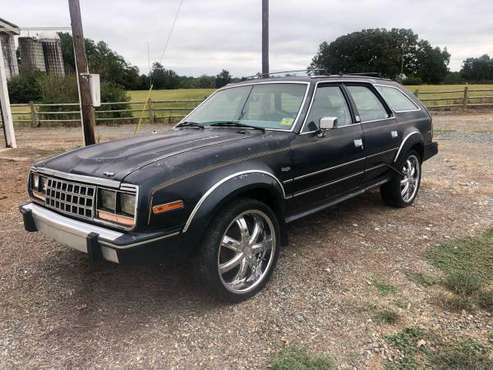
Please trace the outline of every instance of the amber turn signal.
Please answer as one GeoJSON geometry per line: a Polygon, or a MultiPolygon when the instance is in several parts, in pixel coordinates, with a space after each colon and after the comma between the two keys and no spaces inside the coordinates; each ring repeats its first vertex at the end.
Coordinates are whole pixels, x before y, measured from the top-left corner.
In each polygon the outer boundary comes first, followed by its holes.
{"type": "Polygon", "coordinates": [[[179,201],[176,201],[164,204],[157,205],[152,207],[152,210],[154,214],[159,214],[164,213],[175,210],[184,208],[184,204],[182,200],[177,200],[179,201]]]}

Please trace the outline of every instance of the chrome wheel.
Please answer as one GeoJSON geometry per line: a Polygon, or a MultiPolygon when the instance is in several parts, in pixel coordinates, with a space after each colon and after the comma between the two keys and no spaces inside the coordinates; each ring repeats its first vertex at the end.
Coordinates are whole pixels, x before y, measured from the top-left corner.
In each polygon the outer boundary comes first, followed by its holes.
{"type": "Polygon", "coordinates": [[[420,164],[419,160],[416,155],[412,154],[407,159],[403,166],[402,170],[403,176],[400,182],[400,188],[402,200],[407,203],[411,203],[416,195],[419,186],[420,176],[420,164]]]}
{"type": "Polygon", "coordinates": [[[225,288],[231,292],[239,294],[244,294],[254,289],[264,280],[272,266],[275,254],[276,242],[276,235],[274,225],[268,216],[260,210],[248,210],[240,214],[230,223],[222,237],[219,248],[218,259],[218,270],[221,281],[225,288]]]}

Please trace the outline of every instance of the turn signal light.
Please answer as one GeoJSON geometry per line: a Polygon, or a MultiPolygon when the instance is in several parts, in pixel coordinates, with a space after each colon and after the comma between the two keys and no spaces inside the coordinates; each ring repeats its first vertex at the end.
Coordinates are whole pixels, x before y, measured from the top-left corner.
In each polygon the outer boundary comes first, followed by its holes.
{"type": "Polygon", "coordinates": [[[184,208],[184,204],[182,200],[178,200],[176,201],[164,204],[157,205],[152,207],[153,214],[160,214],[179,209],[183,209],[184,208]]]}

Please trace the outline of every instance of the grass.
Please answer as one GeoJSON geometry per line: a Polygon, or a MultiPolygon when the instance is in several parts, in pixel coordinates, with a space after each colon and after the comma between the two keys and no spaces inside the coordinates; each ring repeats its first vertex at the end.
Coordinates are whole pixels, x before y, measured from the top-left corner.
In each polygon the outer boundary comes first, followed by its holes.
{"type": "Polygon", "coordinates": [[[483,291],[478,294],[477,301],[478,306],[484,310],[493,313],[493,290],[488,290],[490,291],[483,291]]]}
{"type": "MultiPolygon", "coordinates": [[[[153,90],[151,94],[151,100],[176,100],[203,99],[211,94],[215,90],[211,89],[177,89],[173,90],[153,90]]],[[[143,101],[147,98],[148,94],[148,90],[140,90],[138,91],[129,91],[127,92],[132,102],[133,101],[143,101]]]]}
{"type": "Polygon", "coordinates": [[[399,322],[400,321],[400,317],[398,313],[390,309],[384,309],[376,312],[374,316],[374,320],[379,323],[384,324],[393,325],[399,322]]]}
{"type": "Polygon", "coordinates": [[[333,360],[326,356],[312,354],[301,348],[295,347],[287,347],[280,352],[274,359],[272,363],[269,367],[269,369],[276,370],[327,370],[336,368],[333,360]]]}
{"type": "MultiPolygon", "coordinates": [[[[457,104],[457,103],[462,104],[462,100],[464,96],[464,92],[465,84],[453,84],[449,85],[414,85],[406,86],[411,92],[416,93],[417,90],[419,99],[432,99],[449,98],[448,100],[442,101],[436,101],[424,102],[426,106],[443,105],[452,103],[457,104]],[[454,91],[454,93],[443,93],[448,91],[449,92],[454,91]]],[[[493,98],[493,84],[470,84],[468,87],[468,94],[470,98],[479,97],[488,97],[488,99],[473,99],[473,103],[487,102],[491,102],[493,98]],[[491,90],[484,92],[478,90],[491,90]]]]}
{"type": "Polygon", "coordinates": [[[414,369],[421,368],[444,369],[493,369],[493,362],[488,356],[489,351],[488,347],[477,341],[467,338],[460,339],[456,341],[445,341],[437,336],[418,327],[408,327],[397,333],[385,337],[386,341],[393,347],[399,350],[401,355],[397,362],[387,362],[386,369],[414,369]]]}
{"type": "Polygon", "coordinates": [[[406,275],[408,279],[418,285],[420,285],[424,287],[430,287],[435,285],[439,283],[440,279],[430,275],[422,273],[408,272],[406,275]]]}
{"type": "Polygon", "coordinates": [[[394,294],[398,292],[398,289],[394,286],[377,277],[374,277],[371,281],[373,285],[382,296],[386,296],[390,294],[394,294]]]}
{"type": "Polygon", "coordinates": [[[461,271],[456,271],[448,274],[445,280],[445,287],[449,290],[457,295],[462,296],[471,296],[479,291],[482,287],[484,283],[482,279],[477,274],[461,271]]]}

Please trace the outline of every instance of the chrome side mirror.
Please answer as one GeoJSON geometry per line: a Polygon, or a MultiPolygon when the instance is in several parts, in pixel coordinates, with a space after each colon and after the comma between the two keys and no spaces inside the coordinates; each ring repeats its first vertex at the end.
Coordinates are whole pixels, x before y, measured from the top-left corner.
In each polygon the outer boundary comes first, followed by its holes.
{"type": "Polygon", "coordinates": [[[332,129],[336,127],[338,121],[337,117],[322,117],[320,120],[319,128],[320,130],[320,134],[321,136],[325,136],[326,132],[327,131],[332,129]]]}

